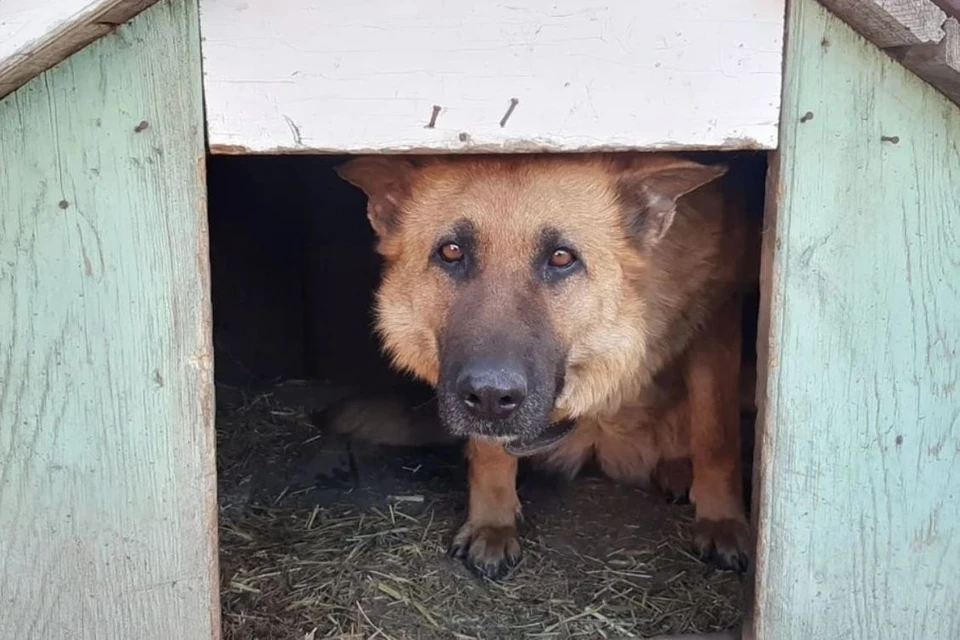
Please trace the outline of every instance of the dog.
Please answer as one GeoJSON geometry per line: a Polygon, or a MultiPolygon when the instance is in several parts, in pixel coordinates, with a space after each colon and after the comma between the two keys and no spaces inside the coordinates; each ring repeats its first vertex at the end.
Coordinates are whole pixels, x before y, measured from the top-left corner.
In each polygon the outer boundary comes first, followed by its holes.
{"type": "MultiPolygon", "coordinates": [[[[465,439],[469,471],[469,517],[454,537],[450,551],[480,575],[497,580],[519,560],[517,472],[519,458],[530,457],[573,476],[591,460],[613,480],[642,484],[652,483],[674,498],[688,497],[695,506],[694,541],[698,551],[721,568],[743,571],[747,565],[748,529],[741,483],[740,433],[741,297],[746,268],[745,194],[725,164],[702,163],[667,153],[422,156],[360,156],[337,167],[338,175],[367,194],[367,212],[385,268],[375,303],[376,329],[392,365],[434,387],[444,437],[465,439]]],[[[394,406],[362,409],[354,405],[333,418],[336,430],[391,444],[420,444],[411,415],[394,406]]]]}

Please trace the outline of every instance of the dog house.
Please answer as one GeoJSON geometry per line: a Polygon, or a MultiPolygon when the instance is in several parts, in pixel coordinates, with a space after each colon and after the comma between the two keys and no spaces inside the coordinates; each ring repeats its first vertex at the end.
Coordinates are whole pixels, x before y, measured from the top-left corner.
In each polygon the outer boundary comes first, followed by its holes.
{"type": "MultiPolygon", "coordinates": [[[[0,8],[0,639],[69,638],[639,637],[649,631],[724,630],[727,637],[797,640],[812,638],[960,639],[960,391],[960,8],[954,0],[705,0],[491,3],[367,0],[335,6],[311,0],[270,3],[239,0],[7,0],[0,8]],[[693,626],[698,601],[684,593],[730,586],[691,566],[651,578],[676,531],[636,529],[620,520],[600,558],[578,546],[574,571],[534,544],[535,586],[488,585],[437,577],[444,513],[381,468],[419,469],[404,453],[366,465],[383,498],[333,513],[322,499],[286,509],[291,495],[318,488],[292,484],[287,469],[343,468],[342,450],[311,450],[310,410],[292,410],[282,392],[321,403],[325,387],[302,381],[265,394],[238,389],[248,373],[318,380],[333,374],[316,362],[344,362],[346,385],[367,382],[376,349],[362,317],[377,271],[359,195],[331,177],[332,157],[361,153],[573,153],[600,150],[734,153],[767,164],[757,343],[757,426],[751,516],[757,539],[752,570],[728,605],[746,613],[693,626]],[[279,473],[254,531],[237,525],[234,509],[252,469],[279,473]],[[271,588],[287,594],[272,611],[247,608],[271,588]],[[267,440],[293,455],[249,458],[267,440]],[[363,553],[370,563],[356,581],[343,574],[363,553]],[[269,624],[307,610],[288,634],[269,624]],[[244,411],[266,440],[243,439],[244,411]],[[220,462],[219,506],[216,449],[244,469],[220,462]],[[420,625],[391,626],[402,612],[420,625]],[[653,579],[662,591],[632,591],[653,579]],[[538,615],[510,619],[518,607],[538,615]],[[678,616],[659,628],[654,617],[678,616]]],[[[590,545],[603,537],[604,517],[643,505],[634,521],[674,517],[641,496],[623,494],[584,514],[590,545]]],[[[357,493],[349,478],[322,495],[357,493]]],[[[564,526],[578,531],[576,513],[564,513],[564,526]]]]}

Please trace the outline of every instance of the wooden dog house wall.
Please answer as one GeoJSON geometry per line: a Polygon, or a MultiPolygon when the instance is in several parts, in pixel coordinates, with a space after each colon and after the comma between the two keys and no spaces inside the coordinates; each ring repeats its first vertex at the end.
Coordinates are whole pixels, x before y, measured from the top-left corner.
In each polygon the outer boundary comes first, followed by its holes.
{"type": "MultiPolygon", "coordinates": [[[[960,472],[960,412],[956,385],[960,372],[960,109],[813,0],[748,0],[673,0],[642,9],[624,0],[588,7],[570,0],[514,5],[370,0],[334,7],[312,0],[284,3],[282,10],[240,0],[64,1],[42,5],[14,0],[0,9],[0,215],[0,638],[219,638],[210,292],[205,200],[205,129],[211,153],[574,151],[597,149],[764,149],[772,151],[764,251],[758,403],[761,412],[754,510],[758,537],[755,588],[744,637],[774,639],[897,637],[947,640],[960,637],[960,472]]],[[[920,38],[924,51],[893,51],[918,73],[949,64],[952,49],[920,38]]],[[[861,3],[907,9],[927,4],[917,1],[861,3]]]]}

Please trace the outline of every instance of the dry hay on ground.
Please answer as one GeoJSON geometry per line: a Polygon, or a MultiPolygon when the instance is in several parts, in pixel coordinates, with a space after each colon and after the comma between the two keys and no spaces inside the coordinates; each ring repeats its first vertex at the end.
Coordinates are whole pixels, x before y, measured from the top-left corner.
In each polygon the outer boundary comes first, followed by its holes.
{"type": "Polygon", "coordinates": [[[502,583],[477,580],[444,552],[464,514],[465,486],[461,461],[456,452],[404,452],[349,446],[320,434],[309,417],[312,402],[325,395],[306,385],[286,385],[271,392],[252,396],[223,389],[218,421],[221,506],[220,537],[224,637],[228,640],[301,640],[305,638],[621,638],[730,629],[740,621],[741,578],[713,570],[688,553],[691,509],[669,504],[638,489],[619,487],[598,478],[583,477],[568,485],[529,476],[520,487],[528,522],[524,532],[524,559],[502,583]]]}

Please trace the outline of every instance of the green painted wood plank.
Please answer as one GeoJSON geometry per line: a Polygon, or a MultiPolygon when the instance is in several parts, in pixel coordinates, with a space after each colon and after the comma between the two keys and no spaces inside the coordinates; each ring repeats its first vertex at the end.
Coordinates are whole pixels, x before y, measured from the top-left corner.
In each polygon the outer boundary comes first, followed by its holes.
{"type": "Polygon", "coordinates": [[[164,1],[0,101],[0,620],[0,639],[197,640],[219,636],[211,336],[199,34],[195,2],[164,1]]]}
{"type": "Polygon", "coordinates": [[[755,608],[750,637],[777,640],[843,639],[952,640],[960,638],[960,195],[960,109],[860,37],[813,0],[793,0],[790,11],[776,202],[764,274],[769,316],[760,460],[759,543],[755,608]]]}

